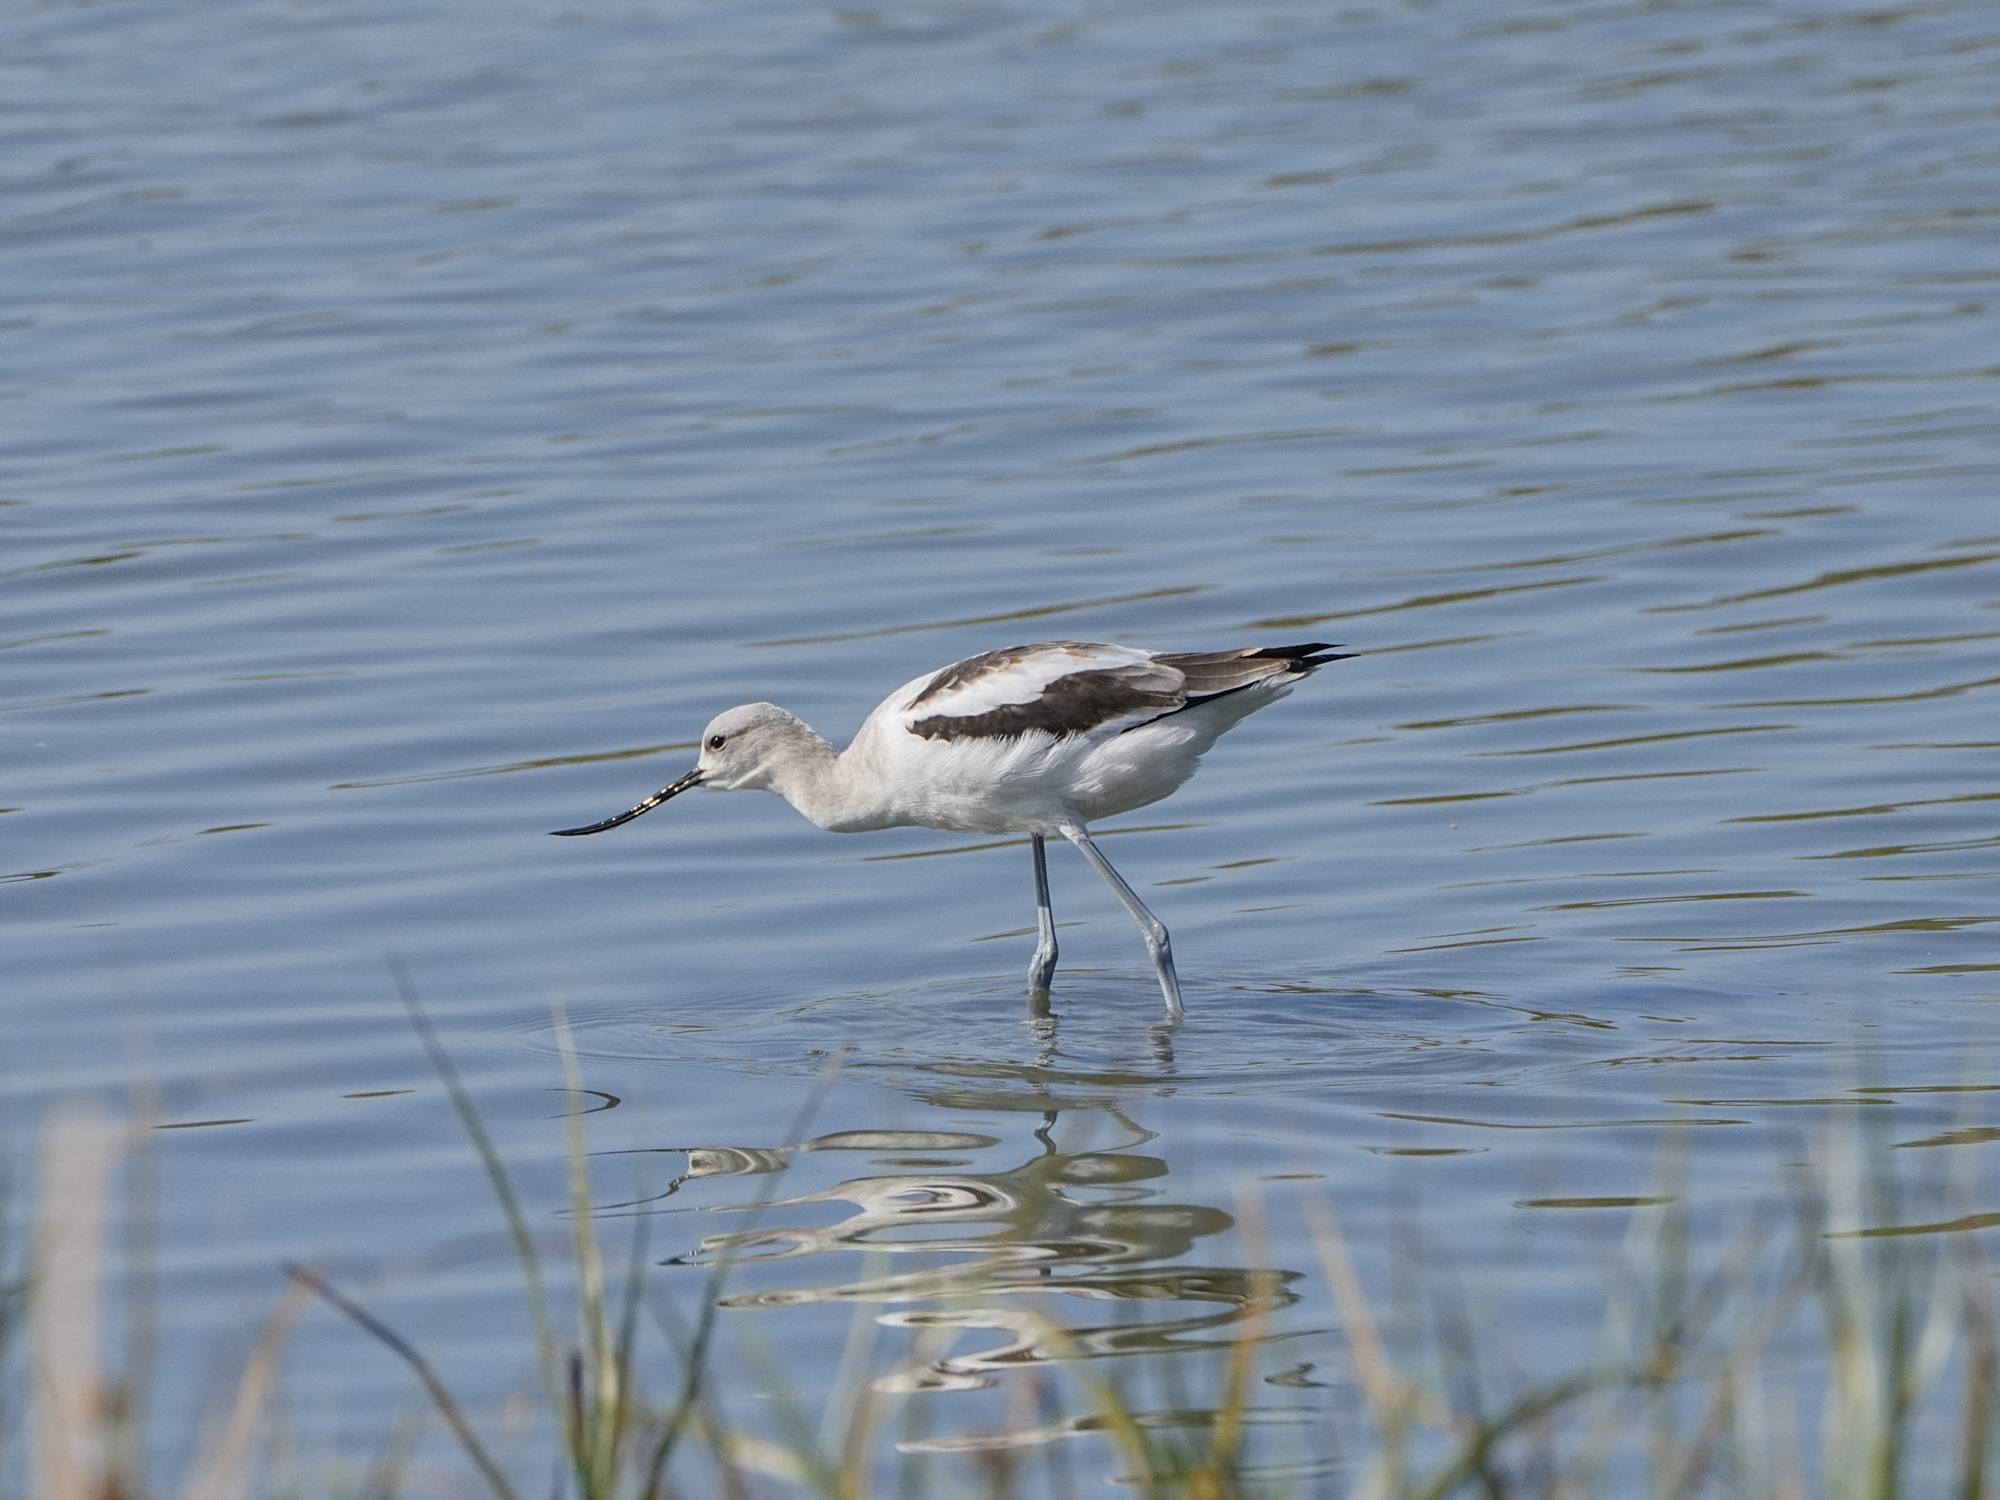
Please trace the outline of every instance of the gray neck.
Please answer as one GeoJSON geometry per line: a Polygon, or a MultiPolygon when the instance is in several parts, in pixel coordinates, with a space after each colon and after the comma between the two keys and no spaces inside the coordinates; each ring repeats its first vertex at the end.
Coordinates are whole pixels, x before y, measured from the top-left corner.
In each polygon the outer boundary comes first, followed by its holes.
{"type": "Polygon", "coordinates": [[[791,736],[769,766],[767,788],[781,796],[816,826],[832,831],[851,831],[882,826],[879,800],[870,779],[856,774],[859,769],[810,728],[800,723],[798,734],[791,736]]]}

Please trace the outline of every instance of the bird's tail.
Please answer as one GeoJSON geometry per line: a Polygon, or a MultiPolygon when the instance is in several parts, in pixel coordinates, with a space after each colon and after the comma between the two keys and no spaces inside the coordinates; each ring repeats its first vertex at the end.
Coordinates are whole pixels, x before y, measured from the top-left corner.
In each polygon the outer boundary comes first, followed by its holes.
{"type": "Polygon", "coordinates": [[[1264,647],[1245,653],[1247,659],[1265,659],[1281,661],[1288,670],[1302,674],[1325,663],[1352,658],[1354,653],[1343,652],[1336,643],[1304,643],[1295,645],[1264,647]]]}
{"type": "Polygon", "coordinates": [[[1343,659],[1347,656],[1328,643],[1309,643],[1297,645],[1256,648],[1204,653],[1164,654],[1157,660],[1184,675],[1187,708],[1276,678],[1304,676],[1323,663],[1343,659]]]}

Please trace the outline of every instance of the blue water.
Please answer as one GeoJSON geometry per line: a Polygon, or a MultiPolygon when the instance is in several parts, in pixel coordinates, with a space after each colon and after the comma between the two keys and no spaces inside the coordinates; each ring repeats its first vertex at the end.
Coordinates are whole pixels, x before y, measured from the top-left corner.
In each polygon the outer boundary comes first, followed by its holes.
{"type": "MultiPolygon", "coordinates": [[[[1780,1191],[1777,1166],[1861,1113],[1990,1202],[2000,858],[2000,541],[1992,12],[1978,3],[1378,6],[569,8],[521,4],[36,4],[0,17],[5,362],[0,364],[0,918],[6,934],[0,1110],[22,1170],[45,1109],[79,1094],[180,1128],[156,1135],[162,1393],[158,1462],[175,1471],[205,1372],[234,1357],[297,1259],[346,1276],[485,1413],[533,1385],[519,1287],[485,1183],[395,996],[402,961],[552,1237],[564,1233],[561,1005],[591,1089],[604,1204],[644,1198],[656,1293],[692,1310],[748,1223],[789,1236],[723,1286],[731,1354],[746,1421],[788,1379],[813,1411],[859,1320],[880,1319],[872,1373],[921,1443],[1005,1431],[1018,1381],[1069,1360],[1027,1317],[1134,1325],[1112,1367],[1200,1394],[1215,1341],[1261,1309],[1270,1407],[1350,1399],[1312,1216],[1331,1205],[1367,1284],[1387,1289],[1415,1233],[1533,1369],[1572,1369],[1593,1347],[1605,1251],[1678,1196],[1710,1250],[1780,1191]],[[1181,795],[1104,828],[1104,847],[1173,930],[1189,1017],[1169,1030],[1136,933],[1081,861],[1054,850],[1064,961],[1049,1018],[1024,1003],[1034,906],[1025,847],[918,830],[833,839],[769,798],[693,796],[603,839],[550,841],[678,776],[715,710],[770,698],[841,741],[891,686],[985,647],[1057,636],[1185,649],[1320,638],[1359,652],[1234,732],[1181,795]],[[1046,1255],[1083,1280],[1056,1295],[1021,1271],[1046,1255]]],[[[297,1332],[285,1388],[302,1450],[363,1462],[414,1395],[389,1354],[325,1312],[297,1332]]],[[[1301,1473],[1336,1483],[1346,1460],[1287,1430],[1301,1473]]],[[[1083,1473],[1118,1467],[1102,1438],[1075,1439],[1083,1473]]]]}

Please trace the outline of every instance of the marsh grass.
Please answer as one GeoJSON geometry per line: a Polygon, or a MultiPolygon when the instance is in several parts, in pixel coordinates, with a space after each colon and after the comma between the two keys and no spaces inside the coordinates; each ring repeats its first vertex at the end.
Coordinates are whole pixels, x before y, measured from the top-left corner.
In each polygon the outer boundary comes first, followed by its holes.
{"type": "MultiPolygon", "coordinates": [[[[0,1496],[37,1500],[251,1500],[252,1496],[489,1494],[497,1500],[743,1500],[770,1495],[1058,1500],[1104,1490],[1107,1455],[1122,1493],[1158,1500],[1338,1495],[1356,1500],[1683,1500],[1723,1496],[1778,1500],[1982,1500],[1995,1493],[2000,1362],[1993,1270],[1975,1251],[1980,1216],[1926,1224],[1914,1212],[1970,1190],[1917,1177],[1876,1141],[1836,1140],[1720,1252],[1698,1256],[1670,1152],[1658,1211],[1637,1216],[1580,1302],[1576,1347],[1594,1338],[1595,1352],[1555,1375],[1525,1375],[1505,1322],[1442,1291],[1450,1277],[1413,1277],[1402,1306],[1370,1296],[1330,1203],[1308,1203],[1309,1229],[1340,1326],[1330,1357],[1347,1398],[1301,1408],[1273,1435],[1260,1368],[1266,1312],[1248,1313],[1218,1360],[1210,1405],[1146,1406],[1121,1362],[1085,1358],[1056,1319],[1042,1319],[1035,1336],[1052,1357],[1012,1381],[1004,1433],[930,1441],[922,1402],[901,1400],[878,1381],[877,1320],[858,1314],[839,1370],[809,1399],[777,1352],[740,1339],[755,1389],[732,1389],[717,1360],[718,1308],[732,1268],[712,1264],[691,1313],[650,1278],[646,1214],[632,1216],[615,1248],[594,1200],[586,1112],[571,1106],[566,1147],[568,1242],[560,1275],[472,1098],[408,982],[399,975],[413,1027],[489,1182],[518,1269],[532,1351],[540,1448],[560,1457],[558,1474],[495,1445],[496,1414],[468,1410],[431,1359],[327,1270],[298,1265],[176,1477],[147,1472],[151,1284],[122,1287],[126,1337],[117,1367],[100,1364],[115,1176],[124,1161],[127,1197],[152,1191],[142,1135],[70,1110],[46,1124],[30,1221],[0,1238],[0,1496]],[[279,1384],[286,1339],[310,1299],[335,1310],[408,1370],[450,1446],[400,1422],[360,1475],[296,1461],[279,1384]],[[731,1416],[753,1398],[764,1418],[754,1431],[731,1416]],[[461,1465],[441,1478],[434,1455],[456,1449],[461,1465]]],[[[1264,1238],[1261,1204],[1242,1203],[1236,1219],[1253,1250],[1264,1238]]],[[[560,1014],[562,1069],[572,1102],[583,1082],[560,1014]]],[[[803,1140],[830,1075],[799,1112],[787,1139],[803,1140]]],[[[150,1265],[146,1238],[127,1224],[127,1265],[150,1265]]]]}
{"type": "Polygon", "coordinates": [[[178,1495],[190,1500],[251,1500],[260,1458],[270,1459],[280,1427],[271,1419],[283,1349],[306,1300],[298,1291],[282,1294],[268,1312],[234,1380],[208,1410],[192,1443],[181,1444],[191,1455],[178,1479],[147,1471],[147,1403],[153,1371],[152,1168],[149,1132],[130,1130],[87,1106],[55,1110],[42,1130],[30,1221],[0,1226],[0,1494],[24,1493],[36,1500],[129,1500],[178,1495]],[[122,1301],[123,1345],[118,1363],[103,1362],[115,1179],[123,1168],[126,1279],[122,1301]]]}

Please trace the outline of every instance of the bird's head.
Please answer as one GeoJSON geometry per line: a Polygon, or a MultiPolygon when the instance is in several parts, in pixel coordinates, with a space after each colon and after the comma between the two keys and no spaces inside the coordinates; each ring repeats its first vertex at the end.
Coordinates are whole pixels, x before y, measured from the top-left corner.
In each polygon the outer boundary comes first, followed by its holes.
{"type": "Polygon", "coordinates": [[[698,763],[692,770],[624,813],[594,824],[553,831],[560,836],[588,835],[620,826],[691,788],[701,786],[717,790],[773,789],[784,765],[798,754],[826,748],[816,735],[796,717],[773,704],[760,702],[731,708],[712,720],[702,734],[698,763]]]}
{"type": "Polygon", "coordinates": [[[703,732],[695,774],[700,784],[718,790],[771,789],[775,768],[802,742],[818,738],[799,719],[776,705],[762,702],[733,707],[714,718],[703,732]]]}

